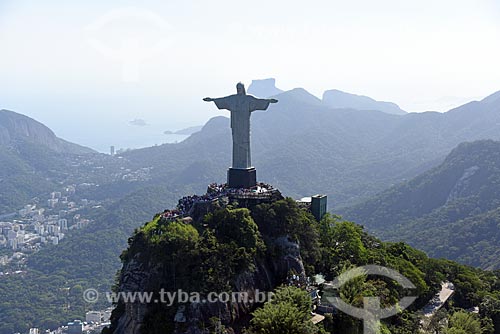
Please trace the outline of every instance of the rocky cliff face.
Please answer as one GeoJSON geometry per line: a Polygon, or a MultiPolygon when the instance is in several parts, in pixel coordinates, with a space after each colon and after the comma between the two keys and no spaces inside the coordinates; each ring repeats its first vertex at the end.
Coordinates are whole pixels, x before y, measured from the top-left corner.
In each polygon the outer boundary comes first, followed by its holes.
{"type": "MultiPolygon", "coordinates": [[[[252,262],[229,279],[232,293],[245,293],[247,297],[240,300],[231,300],[227,302],[205,302],[201,300],[191,300],[187,303],[177,303],[167,308],[156,303],[125,302],[121,301],[113,313],[111,330],[107,333],[124,334],[151,333],[151,323],[159,313],[157,309],[163,307],[164,311],[160,312],[163,320],[170,324],[170,328],[162,332],[199,334],[207,333],[205,330],[215,318],[231,333],[240,333],[242,325],[246,325],[250,312],[258,305],[255,301],[285,282],[288,275],[292,272],[302,279],[306,277],[299,244],[286,235],[272,237],[263,236],[266,240],[266,253],[255,256],[252,262]]],[[[167,254],[163,261],[150,255],[155,253],[135,237],[130,246],[121,272],[118,290],[122,292],[146,292],[151,291],[152,287],[169,286],[173,273],[167,254]]],[[[203,226],[205,221],[204,216],[208,213],[217,210],[216,205],[209,205],[205,204],[191,210],[193,220],[184,220],[184,225],[188,221],[195,225],[203,226]]],[[[223,270],[220,274],[224,274],[225,268],[218,268],[214,265],[209,271],[223,270]]],[[[188,280],[197,280],[194,273],[183,279],[188,280]]],[[[209,291],[200,291],[205,298],[209,291]]],[[[179,286],[183,284],[178,278],[179,286]]],[[[179,271],[178,276],[184,276],[179,271]]],[[[203,282],[198,282],[201,287],[203,282]]]]}
{"type": "MultiPolygon", "coordinates": [[[[292,269],[304,278],[305,274],[298,244],[290,241],[285,236],[276,240],[276,244],[282,252],[280,256],[274,259],[260,259],[255,262],[256,271],[240,273],[234,281],[234,292],[242,292],[248,296],[248,300],[234,301],[225,303],[221,302],[214,303],[194,302],[185,306],[181,305],[176,308],[176,315],[171,321],[177,320],[174,333],[202,334],[206,332],[200,327],[201,323],[209,324],[211,318],[219,318],[222,324],[233,332],[243,320],[255,307],[253,300],[258,300],[257,294],[272,291],[286,276],[289,270],[292,269]]],[[[150,263],[146,265],[140,260],[142,254],[138,253],[134,259],[124,265],[119,290],[125,292],[146,292],[145,287],[150,286],[152,280],[157,280],[164,264],[158,263],[150,263]]],[[[141,333],[144,326],[148,319],[147,315],[151,305],[144,303],[137,302],[135,303],[124,303],[120,305],[124,312],[116,320],[116,328],[112,333],[119,334],[134,334],[141,333]]]]}
{"type": "Polygon", "coordinates": [[[51,149],[57,152],[65,153],[84,154],[94,152],[91,149],[67,142],[59,138],[46,126],[26,116],[7,110],[0,110],[0,145],[5,146],[14,146],[24,141],[42,145],[51,149]]]}
{"type": "Polygon", "coordinates": [[[253,80],[248,89],[248,93],[257,97],[263,98],[267,98],[272,96],[277,95],[284,91],[276,87],[274,78],[267,78],[269,79],[253,80]]]}

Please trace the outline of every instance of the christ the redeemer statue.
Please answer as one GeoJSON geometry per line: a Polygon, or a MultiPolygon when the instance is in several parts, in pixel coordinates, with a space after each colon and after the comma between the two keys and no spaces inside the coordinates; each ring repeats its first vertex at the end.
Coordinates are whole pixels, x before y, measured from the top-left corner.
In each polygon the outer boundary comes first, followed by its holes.
{"type": "Polygon", "coordinates": [[[279,102],[275,99],[260,99],[246,94],[244,86],[241,82],[236,85],[237,90],[237,94],[232,95],[220,98],[203,98],[207,102],[214,102],[218,109],[225,109],[231,111],[231,124],[233,144],[232,166],[228,173],[228,182],[230,187],[251,187],[255,185],[255,170],[252,166],[251,162],[250,145],[250,120],[251,112],[258,110],[266,110],[270,103],[274,103],[279,102]]]}

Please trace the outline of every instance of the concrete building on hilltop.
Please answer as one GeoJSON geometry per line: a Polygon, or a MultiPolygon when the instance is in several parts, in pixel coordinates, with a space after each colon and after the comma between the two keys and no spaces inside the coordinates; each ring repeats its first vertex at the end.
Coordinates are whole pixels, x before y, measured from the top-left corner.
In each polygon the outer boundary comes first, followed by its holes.
{"type": "Polygon", "coordinates": [[[86,322],[89,323],[101,323],[102,321],[102,313],[99,311],[90,311],[86,313],[86,322]]]}
{"type": "Polygon", "coordinates": [[[310,197],[305,197],[297,201],[299,205],[310,210],[316,220],[320,221],[324,216],[327,212],[327,195],[316,194],[310,197]]]}

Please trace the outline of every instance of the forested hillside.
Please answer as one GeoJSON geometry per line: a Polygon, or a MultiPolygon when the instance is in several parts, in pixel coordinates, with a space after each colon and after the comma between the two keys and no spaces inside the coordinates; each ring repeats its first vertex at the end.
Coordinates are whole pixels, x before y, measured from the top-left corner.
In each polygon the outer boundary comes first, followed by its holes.
{"type": "Polygon", "coordinates": [[[452,151],[441,165],[403,184],[396,186],[361,204],[341,211],[346,218],[363,223],[366,228],[386,240],[403,240],[435,257],[444,257],[468,264],[485,268],[500,268],[500,142],[490,141],[478,141],[460,145],[452,151]]]}

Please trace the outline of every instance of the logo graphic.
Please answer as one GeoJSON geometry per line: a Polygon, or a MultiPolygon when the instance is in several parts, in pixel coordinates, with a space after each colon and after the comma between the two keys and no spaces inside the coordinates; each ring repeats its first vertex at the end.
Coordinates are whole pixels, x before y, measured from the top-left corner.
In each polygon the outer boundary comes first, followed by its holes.
{"type": "Polygon", "coordinates": [[[159,15],[151,11],[134,7],[125,7],[113,10],[102,16],[85,28],[84,30],[87,36],[87,42],[95,49],[104,56],[120,63],[122,71],[122,79],[127,82],[139,81],[139,71],[140,65],[149,59],[163,52],[170,43],[172,38],[170,25],[159,15]],[[110,35],[111,38],[103,39],[103,35],[110,35]],[[111,45],[118,42],[117,46],[111,45]]]}
{"type": "MultiPolygon", "coordinates": [[[[380,297],[363,297],[364,304],[363,308],[358,308],[345,302],[339,297],[326,297],[326,300],[339,310],[353,317],[363,320],[364,328],[364,334],[375,334],[379,332],[380,324],[380,320],[395,315],[410,306],[418,297],[413,296],[408,296],[401,299],[398,304],[384,309],[380,309],[380,297]]],[[[358,267],[345,272],[339,276],[330,284],[325,284],[328,289],[339,289],[347,282],[358,277],[368,275],[373,275],[386,277],[395,281],[404,288],[409,289],[414,289],[416,288],[411,281],[393,269],[375,265],[369,265],[358,267]]]]}
{"type": "Polygon", "coordinates": [[[99,297],[99,293],[96,289],[90,288],[83,292],[83,298],[85,302],[90,303],[95,303],[98,301],[99,297]]]}

